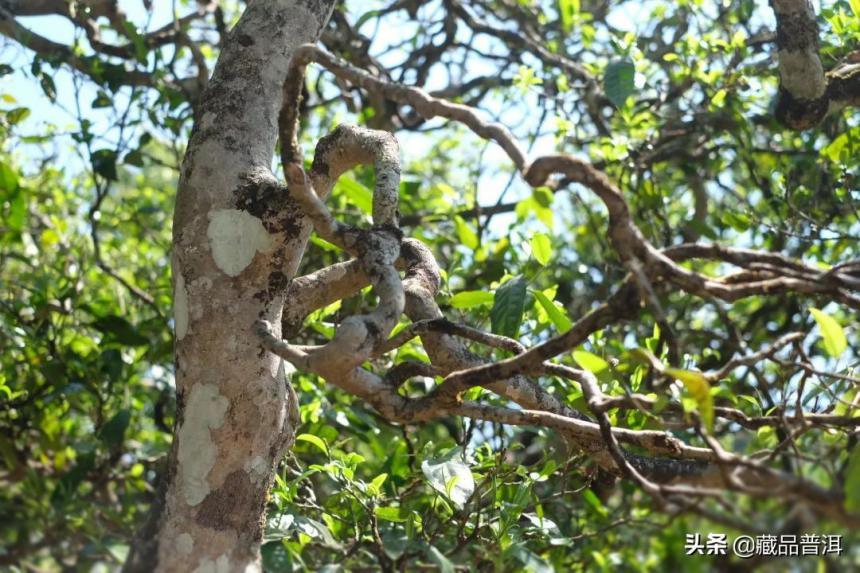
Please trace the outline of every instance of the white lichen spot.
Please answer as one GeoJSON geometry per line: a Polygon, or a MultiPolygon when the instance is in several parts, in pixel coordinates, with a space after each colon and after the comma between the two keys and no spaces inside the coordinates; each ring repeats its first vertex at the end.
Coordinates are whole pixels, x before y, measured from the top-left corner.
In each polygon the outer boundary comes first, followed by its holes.
{"type": "Polygon", "coordinates": [[[226,554],[223,554],[214,561],[205,557],[201,562],[199,566],[192,573],[230,573],[230,565],[229,560],[226,554]]]}
{"type": "Polygon", "coordinates": [[[239,345],[239,341],[237,336],[233,335],[228,337],[226,343],[226,347],[228,352],[232,354],[238,349],[239,345]]]}
{"type": "Polygon", "coordinates": [[[826,89],[826,82],[822,65],[820,60],[815,52],[801,52],[780,51],[779,56],[779,65],[781,80],[784,88],[796,98],[803,99],[816,99],[822,96],[826,89]]]}
{"type": "Polygon", "coordinates": [[[209,472],[215,464],[217,449],[211,438],[210,431],[221,427],[230,402],[220,394],[217,385],[198,383],[192,387],[186,408],[184,421],[178,433],[178,457],[180,484],[186,502],[191,506],[201,503],[210,490],[207,478],[209,472]]]}
{"type": "Polygon", "coordinates": [[[192,553],[194,544],[193,539],[191,535],[187,533],[183,533],[178,535],[176,539],[176,548],[178,552],[182,555],[189,555],[192,553]]]}
{"type": "Polygon", "coordinates": [[[209,129],[213,127],[215,123],[217,117],[215,113],[211,112],[206,112],[201,119],[201,127],[204,129],[209,129]]]}
{"type": "Polygon", "coordinates": [[[260,456],[254,456],[250,461],[245,463],[245,470],[250,474],[251,480],[255,483],[259,482],[261,478],[265,476],[268,469],[268,465],[265,459],[260,456]]]}
{"type": "Polygon", "coordinates": [[[273,247],[274,243],[272,238],[263,226],[261,220],[244,211],[233,209],[219,209],[210,212],[207,233],[213,258],[219,269],[230,276],[238,276],[252,261],[257,252],[269,252],[273,247]]]}
{"type": "Polygon", "coordinates": [[[188,294],[183,276],[180,272],[176,277],[174,292],[174,319],[176,338],[181,341],[187,333],[189,322],[189,307],[188,294]]]}

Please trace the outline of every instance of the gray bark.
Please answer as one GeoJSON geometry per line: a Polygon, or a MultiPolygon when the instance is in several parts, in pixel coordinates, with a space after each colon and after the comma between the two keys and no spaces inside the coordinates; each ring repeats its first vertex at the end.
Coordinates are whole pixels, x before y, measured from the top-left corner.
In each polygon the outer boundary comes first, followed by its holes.
{"type": "Polygon", "coordinates": [[[248,572],[260,570],[260,548],[266,499],[276,465],[293,436],[297,407],[280,358],[263,351],[251,327],[258,318],[280,324],[284,288],[296,271],[310,228],[292,201],[280,193],[270,169],[277,135],[277,116],[281,103],[281,88],[293,50],[301,44],[317,40],[333,9],[334,0],[257,0],[249,5],[235,29],[231,32],[201,103],[182,169],[175,216],[173,262],[178,412],[164,507],[157,538],[157,565],[149,561],[149,569],[165,572],[248,572]]]}

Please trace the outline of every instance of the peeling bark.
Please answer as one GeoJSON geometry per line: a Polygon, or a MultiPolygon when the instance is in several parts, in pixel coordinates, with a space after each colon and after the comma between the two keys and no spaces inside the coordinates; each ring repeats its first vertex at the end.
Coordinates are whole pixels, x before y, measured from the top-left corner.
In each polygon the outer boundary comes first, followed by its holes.
{"type": "Polygon", "coordinates": [[[125,569],[170,572],[260,571],[260,546],[266,498],[276,464],[294,433],[295,394],[291,390],[280,358],[263,352],[250,327],[259,318],[279,323],[285,285],[296,271],[310,227],[291,201],[273,196],[281,187],[269,170],[277,135],[277,115],[281,105],[281,87],[293,51],[303,43],[316,41],[335,4],[325,0],[258,0],[249,5],[235,29],[230,34],[197,112],[197,119],[182,169],[174,223],[173,271],[175,295],[176,345],[176,381],[179,407],[165,502],[158,535],[157,553],[139,546],[125,569]]]}

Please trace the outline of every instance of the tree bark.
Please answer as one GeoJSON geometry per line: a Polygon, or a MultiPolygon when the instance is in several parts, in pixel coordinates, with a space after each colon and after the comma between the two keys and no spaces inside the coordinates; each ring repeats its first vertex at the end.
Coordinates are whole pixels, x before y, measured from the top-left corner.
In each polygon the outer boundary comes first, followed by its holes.
{"type": "Polygon", "coordinates": [[[258,318],[279,325],[285,287],[296,271],[310,228],[292,201],[281,190],[270,169],[277,135],[277,116],[281,103],[281,87],[292,52],[300,44],[316,41],[331,14],[335,0],[258,0],[251,2],[227,40],[210,83],[200,102],[192,135],[182,167],[174,222],[173,267],[178,412],[163,509],[158,528],[157,549],[153,546],[148,557],[138,546],[136,560],[141,568],[165,572],[260,572],[260,550],[266,500],[277,463],[293,437],[297,405],[281,359],[263,350],[251,327],[258,318]]]}

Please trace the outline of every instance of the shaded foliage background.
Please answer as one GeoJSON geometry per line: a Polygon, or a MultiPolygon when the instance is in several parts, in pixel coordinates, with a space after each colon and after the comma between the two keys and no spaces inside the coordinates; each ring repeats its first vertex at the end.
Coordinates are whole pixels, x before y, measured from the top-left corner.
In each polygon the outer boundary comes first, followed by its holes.
{"type": "MultiPolygon", "coordinates": [[[[175,81],[217,58],[218,32],[240,14],[243,5],[229,2],[183,25],[189,46],[148,46],[137,27],[120,35],[102,20],[104,36],[133,45],[136,70],[151,76],[151,87],[130,85],[126,58],[104,55],[79,31],[74,42],[88,56],[86,69],[70,70],[64,57],[27,50],[4,53],[0,139],[0,329],[0,564],[25,570],[87,570],[119,567],[156,491],[173,424],[170,225],[179,160],[193,120],[194,84],[175,81]]],[[[701,238],[779,252],[827,266],[858,258],[860,123],[855,113],[834,114],[816,130],[798,134],[782,128],[770,114],[778,80],[771,46],[773,23],[763,6],[750,1],[653,3],[591,1],[400,2],[347,4],[337,11],[322,42],[331,50],[363,68],[487,110],[535,148],[583,154],[602,167],[625,192],[641,230],[659,247],[701,238]]],[[[587,458],[569,451],[551,431],[452,420],[419,428],[391,426],[360,402],[308,375],[295,375],[303,425],[296,446],[282,464],[272,496],[263,562],[269,571],[401,568],[453,570],[706,570],[729,565],[727,559],[684,556],[684,534],[689,532],[846,534],[847,556],[793,561],[796,570],[848,570],[860,563],[855,533],[783,502],[735,495],[703,502],[692,511],[658,507],[634,485],[604,475],[587,458]]],[[[444,272],[442,306],[450,318],[489,329],[495,292],[512,277],[523,277],[528,288],[516,334],[525,344],[545,340],[608,296],[626,273],[605,238],[606,219],[598,201],[578,188],[529,191],[495,149],[455,126],[419,120],[411,110],[371,97],[315,71],[309,77],[303,136],[307,147],[337,123],[351,121],[398,131],[405,160],[400,206],[409,232],[431,246],[444,272]]],[[[796,295],[751,297],[730,305],[670,291],[662,295],[671,341],[645,309],[640,320],[608,327],[561,361],[597,372],[607,394],[650,393],[696,407],[688,394],[656,384],[653,373],[629,360],[626,351],[643,346],[677,367],[707,370],[793,330],[809,333],[802,346],[817,369],[852,377],[858,365],[857,315],[844,308],[796,295]],[[849,349],[828,353],[809,308],[820,306],[843,327],[849,349]]],[[[738,452],[770,451],[781,467],[832,488],[846,486],[849,502],[860,508],[860,461],[848,464],[856,445],[855,426],[810,429],[792,437],[780,422],[751,429],[723,421],[714,430],[724,446],[738,452]]],[[[791,413],[797,401],[810,411],[855,415],[856,380],[804,375],[789,366],[769,361],[734,372],[711,391],[715,402],[754,416],[791,413]]],[[[823,59],[842,61],[860,39],[857,2],[826,2],[821,13],[823,59]]],[[[347,222],[368,221],[373,174],[360,169],[339,182],[328,205],[347,222]]],[[[342,318],[374,304],[367,291],[310,315],[297,343],[319,343],[342,318]]],[[[302,265],[309,271],[340,260],[341,254],[315,237],[302,265]]],[[[612,423],[633,429],[667,427],[641,411],[618,411],[612,423]]],[[[585,411],[579,389],[561,380],[546,378],[541,385],[585,411]]],[[[394,360],[428,360],[418,344],[400,348],[394,360]]],[[[671,428],[689,443],[699,439],[690,423],[671,428]]],[[[781,570],[786,562],[745,564],[781,570]]]]}

